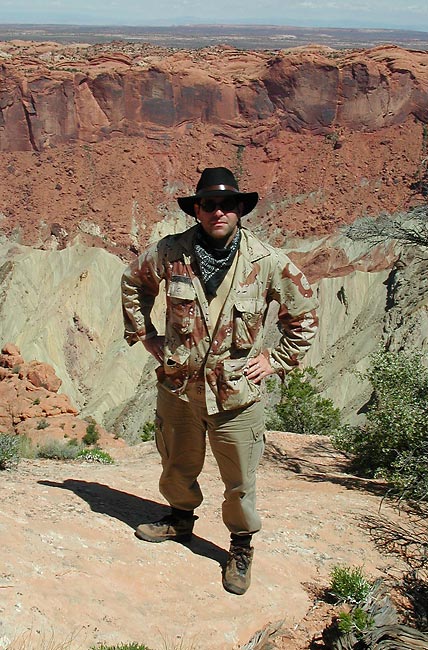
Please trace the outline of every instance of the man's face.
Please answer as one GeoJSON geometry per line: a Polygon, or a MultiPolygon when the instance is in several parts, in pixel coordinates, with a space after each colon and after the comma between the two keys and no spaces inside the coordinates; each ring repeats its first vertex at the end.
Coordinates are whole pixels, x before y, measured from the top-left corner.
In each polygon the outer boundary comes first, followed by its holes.
{"type": "Polygon", "coordinates": [[[206,234],[215,241],[219,247],[225,247],[229,245],[237,232],[239,220],[242,214],[242,202],[238,203],[233,196],[220,196],[216,196],[202,199],[199,204],[195,204],[195,213],[197,218],[206,234]]]}

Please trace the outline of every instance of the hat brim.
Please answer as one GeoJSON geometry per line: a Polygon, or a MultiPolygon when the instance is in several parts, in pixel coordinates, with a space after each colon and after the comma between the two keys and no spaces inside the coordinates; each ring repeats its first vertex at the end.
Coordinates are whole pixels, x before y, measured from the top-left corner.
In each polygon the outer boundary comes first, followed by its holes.
{"type": "Polygon", "coordinates": [[[176,199],[181,209],[187,214],[193,217],[197,217],[194,210],[194,205],[203,198],[226,196],[233,196],[240,202],[243,204],[243,209],[242,216],[243,216],[249,213],[254,209],[258,202],[259,196],[257,192],[243,193],[245,192],[238,192],[230,190],[204,190],[197,194],[189,197],[180,197],[176,199]]]}

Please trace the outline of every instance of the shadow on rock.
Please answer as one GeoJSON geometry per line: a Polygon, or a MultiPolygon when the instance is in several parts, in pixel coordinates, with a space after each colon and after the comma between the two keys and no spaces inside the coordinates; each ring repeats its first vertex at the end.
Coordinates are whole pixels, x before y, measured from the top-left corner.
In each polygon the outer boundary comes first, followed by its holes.
{"type": "Polygon", "coordinates": [[[339,485],[349,490],[357,490],[370,493],[375,496],[382,497],[386,496],[389,488],[386,484],[376,479],[368,479],[350,474],[346,476],[344,475],[331,475],[316,473],[311,474],[302,474],[302,479],[311,482],[328,482],[337,485],[339,485]]]}
{"type": "Polygon", "coordinates": [[[389,487],[385,482],[375,479],[360,477],[350,472],[350,462],[345,455],[332,449],[331,444],[318,442],[311,445],[306,445],[301,448],[299,456],[291,456],[283,449],[274,443],[269,442],[266,447],[262,464],[271,465],[297,475],[303,480],[311,482],[327,482],[345,487],[347,489],[368,492],[381,497],[387,495],[389,487]]]}
{"type": "MultiPolygon", "coordinates": [[[[103,484],[73,479],[67,479],[61,483],[47,480],[39,480],[39,484],[55,488],[70,490],[87,502],[93,511],[118,519],[134,530],[140,524],[158,520],[170,512],[169,507],[156,502],[115,489],[103,484]]],[[[193,535],[191,542],[182,544],[195,554],[217,561],[222,568],[226,564],[227,553],[224,549],[203,538],[193,535]]]]}

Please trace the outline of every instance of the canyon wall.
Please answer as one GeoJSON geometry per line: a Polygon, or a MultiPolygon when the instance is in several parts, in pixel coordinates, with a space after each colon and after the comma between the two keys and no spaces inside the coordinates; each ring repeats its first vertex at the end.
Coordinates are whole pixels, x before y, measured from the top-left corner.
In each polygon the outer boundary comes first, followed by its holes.
{"type": "MultiPolygon", "coordinates": [[[[125,266],[117,257],[103,250],[77,243],[61,251],[43,251],[4,243],[0,250],[0,343],[12,342],[18,345],[25,360],[35,359],[51,364],[62,381],[61,391],[67,394],[83,416],[91,415],[109,430],[137,442],[144,422],[153,421],[155,392],[154,361],[139,344],[129,348],[124,341],[120,304],[120,278],[125,266]]],[[[317,367],[321,375],[324,395],[331,398],[351,422],[368,397],[366,385],[354,373],[366,370],[370,355],[380,343],[388,342],[391,349],[425,350],[428,344],[427,275],[426,265],[418,258],[403,260],[393,270],[381,269],[364,270],[364,247],[336,239],[330,247],[348,257],[347,273],[320,279],[314,284],[319,295],[321,324],[316,341],[305,362],[317,367]]],[[[325,250],[326,242],[313,240],[309,257],[316,255],[319,248],[325,250]]],[[[303,261],[308,252],[295,250],[293,254],[303,261]]],[[[158,308],[156,320],[162,322],[162,310],[158,308]]]]}
{"type": "Polygon", "coordinates": [[[307,361],[319,369],[324,391],[351,419],[364,403],[367,391],[353,371],[366,369],[370,354],[382,340],[393,349],[427,349],[426,271],[422,261],[398,255],[392,244],[365,250],[340,235],[340,227],[364,216],[407,211],[426,202],[428,187],[428,54],[385,45],[368,51],[337,51],[317,46],[277,52],[242,52],[226,46],[185,52],[138,45],[72,46],[20,44],[0,43],[0,237],[0,344],[16,343],[26,361],[35,359],[51,364],[62,381],[62,389],[84,415],[91,415],[111,429],[137,440],[143,422],[153,419],[154,394],[153,363],[141,345],[128,348],[122,339],[119,282],[124,266],[149,242],[166,233],[185,229],[192,223],[179,209],[175,197],[192,194],[203,167],[225,165],[233,169],[243,190],[260,192],[260,202],[244,223],[271,244],[285,247],[317,287],[321,304],[321,330],[307,361]]]}
{"type": "Polygon", "coordinates": [[[428,71],[425,52],[409,52],[393,46],[385,46],[362,52],[336,51],[320,47],[274,52],[242,52],[229,47],[216,47],[186,53],[140,47],[127,52],[100,52],[98,48],[54,50],[42,54],[4,47],[0,71],[0,151],[39,150],[75,141],[94,142],[114,135],[143,136],[168,141],[178,130],[190,134],[199,123],[209,125],[213,136],[222,136],[241,146],[266,144],[283,129],[337,135],[337,130],[343,127],[361,131],[374,131],[405,122],[410,115],[423,122],[428,122],[428,71]]]}
{"type": "Polygon", "coordinates": [[[148,242],[158,221],[180,218],[176,197],[192,193],[203,167],[225,165],[233,170],[243,190],[257,190],[262,198],[247,223],[276,245],[284,246],[290,232],[304,237],[334,233],[341,225],[352,223],[357,217],[408,210],[424,201],[427,189],[428,54],[385,45],[366,51],[338,51],[319,46],[278,51],[242,51],[226,46],[187,51],[121,43],[92,46],[61,46],[55,43],[0,43],[0,176],[0,233],[20,243],[48,249],[68,246],[79,234],[90,245],[104,248],[127,260],[148,242]]]}
{"type": "Polygon", "coordinates": [[[100,422],[105,414],[130,398],[133,393],[132,386],[139,377],[147,359],[147,354],[141,345],[131,350],[122,339],[119,282],[124,265],[114,256],[100,249],[76,245],[59,252],[48,252],[6,244],[1,247],[0,283],[0,342],[11,342],[17,345],[26,361],[34,359],[51,364],[62,381],[61,392],[66,393],[82,414],[90,414],[100,422]]]}

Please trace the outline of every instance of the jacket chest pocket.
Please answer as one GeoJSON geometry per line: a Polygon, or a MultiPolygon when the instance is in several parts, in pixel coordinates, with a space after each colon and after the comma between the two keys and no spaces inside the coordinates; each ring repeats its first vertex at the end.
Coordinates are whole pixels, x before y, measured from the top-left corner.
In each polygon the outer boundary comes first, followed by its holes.
{"type": "Polygon", "coordinates": [[[233,343],[237,349],[247,349],[252,347],[262,327],[265,308],[265,302],[263,299],[251,298],[241,298],[235,301],[234,307],[233,330],[233,343]]]}
{"type": "Polygon", "coordinates": [[[180,334],[188,334],[193,330],[195,321],[196,309],[196,293],[190,278],[186,276],[173,276],[167,290],[167,324],[180,334]]]}

